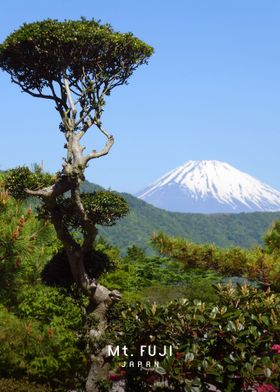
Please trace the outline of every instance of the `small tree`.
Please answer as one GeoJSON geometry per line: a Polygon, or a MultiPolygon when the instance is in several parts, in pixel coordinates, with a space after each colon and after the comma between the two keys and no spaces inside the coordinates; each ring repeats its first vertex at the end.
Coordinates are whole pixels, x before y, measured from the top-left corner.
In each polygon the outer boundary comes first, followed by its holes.
{"type": "Polygon", "coordinates": [[[270,254],[279,254],[280,252],[280,221],[275,221],[269,229],[265,234],[264,236],[264,240],[265,250],[270,254]]]}
{"type": "Polygon", "coordinates": [[[76,21],[59,21],[50,19],[35,23],[25,24],[6,38],[0,46],[0,67],[10,74],[12,82],[16,83],[25,92],[34,97],[53,101],[61,119],[60,130],[65,135],[67,154],[62,168],[56,177],[48,177],[48,183],[38,174],[25,171],[24,176],[19,168],[10,177],[9,189],[22,198],[21,188],[28,195],[39,197],[42,201],[45,215],[50,218],[65,249],[74,279],[77,284],[92,301],[93,306],[97,283],[87,275],[83,259],[92,246],[97,233],[96,223],[112,224],[127,212],[127,207],[123,199],[115,194],[94,194],[81,194],[80,186],[84,180],[84,171],[91,160],[108,154],[114,142],[113,136],[103,127],[101,119],[105,103],[105,99],[115,87],[126,84],[132,74],[140,65],[145,64],[153,52],[152,48],[129,33],[122,34],[114,31],[110,25],[103,25],[96,21],[83,19],[76,21]],[[93,126],[105,136],[107,142],[100,151],[92,150],[89,154],[84,154],[84,147],[81,143],[83,137],[93,126]],[[82,236],[82,242],[76,240],[72,234],[72,227],[80,229],[82,236]],[[65,198],[66,192],[70,192],[70,197],[65,198]]]}

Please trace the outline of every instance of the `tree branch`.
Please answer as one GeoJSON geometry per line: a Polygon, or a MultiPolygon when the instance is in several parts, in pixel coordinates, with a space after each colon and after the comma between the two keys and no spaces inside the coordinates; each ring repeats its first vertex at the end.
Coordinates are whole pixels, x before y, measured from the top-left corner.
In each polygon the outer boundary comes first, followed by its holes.
{"type": "Polygon", "coordinates": [[[65,176],[64,178],[52,185],[47,187],[36,190],[25,189],[26,193],[32,196],[37,196],[42,198],[46,200],[47,199],[55,198],[70,190],[71,189],[71,185],[67,178],[65,176]]]}
{"type": "Polygon", "coordinates": [[[112,135],[109,135],[108,140],[102,150],[98,151],[93,150],[91,153],[84,157],[84,164],[87,164],[89,160],[103,156],[108,154],[110,150],[114,143],[114,139],[112,135]]]}
{"type": "Polygon", "coordinates": [[[72,112],[72,113],[73,118],[75,118],[77,111],[74,104],[71,93],[69,85],[67,78],[64,78],[64,83],[67,96],[72,112]]]}
{"type": "Polygon", "coordinates": [[[55,102],[55,98],[53,96],[40,93],[36,93],[32,91],[31,91],[27,88],[21,83],[17,81],[12,77],[11,78],[12,82],[20,86],[23,92],[25,92],[34,97],[42,98],[47,99],[54,100],[55,102]]]}
{"type": "Polygon", "coordinates": [[[51,89],[52,93],[53,96],[56,104],[56,108],[59,112],[61,119],[64,119],[65,115],[65,110],[67,110],[67,104],[64,98],[56,95],[55,89],[53,85],[53,82],[49,82],[49,88],[51,89]]]}

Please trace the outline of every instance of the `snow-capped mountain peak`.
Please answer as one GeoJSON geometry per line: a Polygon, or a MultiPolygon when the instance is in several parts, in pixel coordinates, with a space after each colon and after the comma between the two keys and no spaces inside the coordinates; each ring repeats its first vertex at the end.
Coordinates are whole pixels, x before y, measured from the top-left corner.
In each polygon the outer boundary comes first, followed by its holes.
{"type": "Polygon", "coordinates": [[[227,163],[215,160],[203,160],[199,161],[188,161],[181,166],[169,172],[161,177],[136,196],[157,207],[166,209],[171,211],[188,212],[202,212],[206,213],[217,212],[230,212],[275,211],[280,210],[280,192],[265,184],[253,177],[235,168],[227,163]]]}

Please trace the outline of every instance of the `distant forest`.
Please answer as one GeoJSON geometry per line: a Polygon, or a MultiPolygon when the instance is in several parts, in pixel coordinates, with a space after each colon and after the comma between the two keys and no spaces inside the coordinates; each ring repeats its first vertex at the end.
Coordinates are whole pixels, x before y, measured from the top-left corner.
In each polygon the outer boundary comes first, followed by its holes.
{"type": "MultiPolygon", "coordinates": [[[[156,208],[137,198],[127,193],[121,193],[130,206],[130,212],[128,216],[119,220],[115,226],[109,227],[99,227],[99,234],[106,239],[113,245],[117,246],[124,252],[127,247],[134,244],[141,247],[149,252],[150,249],[149,242],[153,233],[161,231],[169,235],[183,237],[193,242],[200,243],[213,243],[220,247],[239,246],[245,248],[249,248],[257,244],[262,244],[262,239],[264,234],[273,222],[280,219],[280,212],[262,212],[231,214],[206,214],[178,213],[170,212],[156,208]]],[[[84,190],[88,192],[101,188],[86,181],[84,185],[84,190]]]]}

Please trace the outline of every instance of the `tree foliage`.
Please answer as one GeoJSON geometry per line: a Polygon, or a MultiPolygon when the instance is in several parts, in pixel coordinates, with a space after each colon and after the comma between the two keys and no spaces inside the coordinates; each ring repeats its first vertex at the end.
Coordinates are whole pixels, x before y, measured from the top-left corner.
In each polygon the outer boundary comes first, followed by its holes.
{"type": "MultiPolygon", "coordinates": [[[[121,218],[127,214],[129,210],[128,206],[124,198],[120,195],[114,192],[103,190],[105,191],[96,191],[92,193],[81,193],[81,201],[88,217],[93,224],[97,224],[105,226],[111,226],[115,224],[117,220],[121,218]]],[[[62,197],[58,199],[57,204],[63,214],[64,223],[70,228],[84,230],[83,221],[79,213],[77,212],[75,204],[71,198],[67,197],[62,197]]],[[[51,217],[48,210],[47,210],[44,205],[39,210],[39,216],[51,219],[51,217]]]]}
{"type": "MultiPolygon", "coordinates": [[[[1,187],[0,192],[0,338],[0,370],[1,376],[11,380],[0,380],[0,390],[9,391],[21,391],[19,384],[16,380],[9,379],[12,377],[16,379],[24,377],[39,383],[49,383],[57,391],[64,391],[66,385],[74,387],[84,380],[86,368],[85,363],[85,354],[81,348],[81,332],[84,320],[84,309],[80,303],[59,289],[42,286],[41,275],[42,271],[49,260],[59,247],[56,235],[51,225],[44,221],[38,220],[33,210],[28,204],[16,201],[1,187]]],[[[36,386],[22,381],[22,390],[35,390],[36,386]]],[[[47,390],[39,385],[38,390],[47,390]]]]}
{"type": "MultiPolygon", "coordinates": [[[[42,272],[42,279],[44,283],[50,286],[62,287],[67,289],[70,293],[75,283],[69,264],[66,254],[64,250],[60,250],[59,252],[55,253],[49,262],[45,266],[42,272]]],[[[86,253],[84,261],[86,272],[91,279],[98,279],[100,275],[109,271],[115,270],[117,265],[115,257],[110,257],[103,251],[96,249],[94,249],[87,254],[86,253]]]]}
{"type": "Polygon", "coordinates": [[[183,238],[173,237],[168,236],[162,233],[156,233],[151,240],[154,247],[160,254],[171,258],[180,262],[187,269],[195,267],[205,269],[213,269],[225,276],[241,276],[252,279],[265,286],[268,285],[279,291],[280,265],[280,260],[279,255],[271,254],[266,253],[263,248],[257,247],[251,250],[247,250],[240,248],[234,247],[226,249],[220,249],[211,244],[203,244],[201,245],[193,243],[183,238]]]}
{"type": "Polygon", "coordinates": [[[129,301],[142,300],[160,303],[166,303],[170,300],[181,296],[193,299],[198,298],[214,302],[216,298],[215,291],[212,287],[213,282],[218,283],[222,277],[213,271],[207,271],[200,269],[184,270],[180,264],[165,257],[153,256],[147,256],[143,250],[135,245],[127,249],[127,254],[119,260],[117,267],[115,270],[104,273],[101,277],[101,283],[111,289],[116,289],[121,291],[124,299],[129,301]]]}
{"type": "Polygon", "coordinates": [[[20,84],[24,89],[41,91],[45,87],[50,87],[51,83],[60,81],[67,75],[71,85],[77,85],[84,76],[96,81],[97,85],[104,84],[112,88],[125,83],[138,66],[147,62],[147,58],[153,53],[153,49],[138,39],[134,37],[132,33],[123,33],[115,32],[109,24],[102,25],[98,21],[82,19],[74,21],[70,20],[61,21],[49,19],[44,21],[26,24],[8,36],[0,47],[0,67],[9,73],[14,81],[20,84]]]}
{"type": "Polygon", "coordinates": [[[10,300],[22,289],[22,285],[27,283],[34,284],[40,282],[40,275],[46,263],[50,259],[58,244],[57,238],[51,225],[46,222],[38,220],[31,206],[27,206],[20,202],[15,201],[5,190],[0,188],[0,287],[0,297],[5,302],[10,300]]]}
{"type": "MultiPolygon", "coordinates": [[[[238,271],[243,273],[250,265],[251,271],[257,266],[270,277],[271,271],[263,261],[263,250],[259,249],[255,252],[238,249],[219,250],[215,246],[192,244],[160,235],[153,238],[161,252],[171,251],[176,261],[160,256],[147,256],[143,250],[135,246],[129,248],[125,257],[121,258],[117,249],[110,246],[102,239],[96,244],[93,259],[102,264],[102,257],[107,256],[107,266],[114,264],[118,269],[104,273],[101,282],[111,289],[120,288],[125,294],[125,300],[118,304],[116,309],[111,311],[111,324],[107,331],[109,335],[94,343],[83,338],[83,326],[86,317],[84,308],[89,300],[84,297],[78,301],[67,292],[57,288],[44,286],[40,281],[40,272],[52,255],[56,254],[56,265],[61,257],[66,264],[66,254],[61,251],[49,224],[38,220],[29,206],[15,200],[2,188],[0,194],[0,243],[1,257],[0,336],[0,374],[7,379],[0,379],[0,391],[47,390],[39,385],[33,387],[30,381],[49,384],[54,391],[77,390],[84,382],[87,370],[86,362],[87,346],[102,345],[104,341],[128,346],[134,360],[151,360],[147,352],[139,358],[139,345],[155,345],[160,349],[169,344],[173,345],[173,356],[169,358],[155,357],[160,363],[160,368],[119,368],[119,361],[128,359],[122,357],[113,359],[110,379],[104,379],[102,385],[109,385],[114,380],[125,378],[127,391],[142,390],[148,392],[167,385],[179,392],[191,391],[195,388],[207,389],[209,383],[224,391],[267,390],[276,392],[279,387],[279,355],[280,351],[279,318],[279,295],[274,293],[244,286],[216,286],[214,297],[209,290],[211,280],[219,280],[219,275],[207,270],[214,267],[224,274],[238,271]],[[160,297],[171,298],[185,296],[186,298],[166,303],[160,297]],[[143,297],[150,299],[152,303],[143,303],[143,297]],[[18,265],[17,258],[20,253],[22,259],[18,265]],[[189,287],[185,291],[180,289],[185,285],[189,287]],[[173,285],[173,293],[167,290],[173,285]],[[95,255],[100,251],[100,259],[95,255]]],[[[276,260],[273,253],[264,255],[270,260],[276,260]]]]}
{"type": "Polygon", "coordinates": [[[9,192],[9,194],[17,200],[26,200],[29,196],[26,192],[27,189],[34,190],[51,185],[55,182],[55,176],[53,176],[48,173],[44,173],[38,165],[33,172],[30,168],[26,166],[21,166],[14,169],[9,170],[6,174],[3,180],[5,187],[9,192]]]}
{"type": "Polygon", "coordinates": [[[264,238],[264,242],[266,251],[271,254],[280,254],[280,222],[279,220],[274,222],[269,230],[265,233],[264,238]]]}

